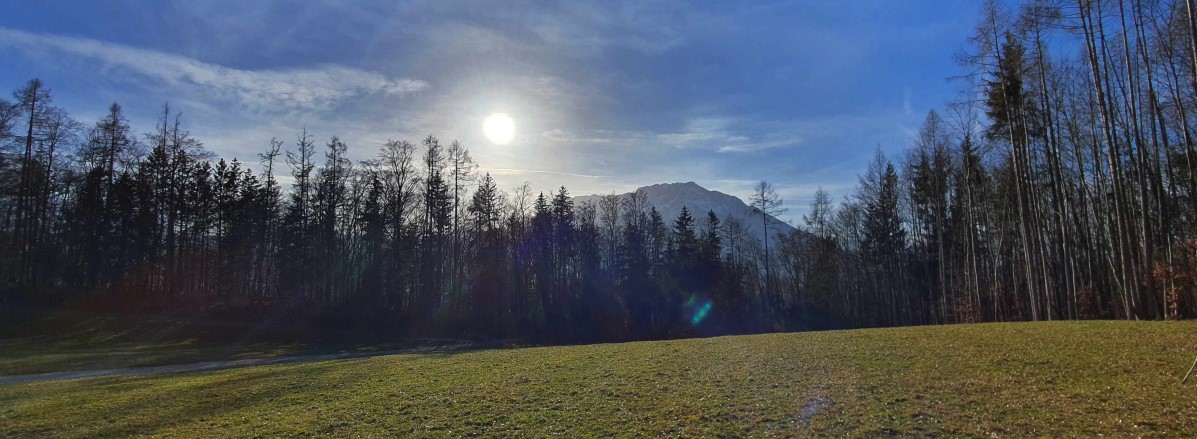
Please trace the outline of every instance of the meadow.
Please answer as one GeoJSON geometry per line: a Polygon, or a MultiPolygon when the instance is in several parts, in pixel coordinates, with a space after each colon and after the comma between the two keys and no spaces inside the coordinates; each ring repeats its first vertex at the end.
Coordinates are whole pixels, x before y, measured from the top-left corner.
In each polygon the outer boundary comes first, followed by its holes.
{"type": "Polygon", "coordinates": [[[1023,437],[1034,436],[1197,437],[1197,386],[1178,384],[1197,350],[1197,323],[1092,321],[956,325],[757,335],[612,344],[439,352],[230,369],[212,372],[146,375],[0,385],[0,436],[108,437],[113,436],[396,436],[439,437],[564,435],[574,437],[641,436],[910,436],[1023,437]]]}

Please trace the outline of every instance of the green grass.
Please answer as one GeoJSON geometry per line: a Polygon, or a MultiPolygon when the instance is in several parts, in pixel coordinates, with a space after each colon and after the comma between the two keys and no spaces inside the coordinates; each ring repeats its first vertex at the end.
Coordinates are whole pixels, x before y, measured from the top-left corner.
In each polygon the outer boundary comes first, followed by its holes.
{"type": "Polygon", "coordinates": [[[1030,436],[1197,437],[1197,386],[1177,384],[1197,352],[1197,324],[1190,322],[1065,322],[967,325],[727,337],[706,339],[395,356],[247,368],[192,374],[109,378],[0,386],[0,436],[158,436],[181,437],[212,436],[552,436],[925,436],[1026,437],[1030,436]]]}
{"type": "Polygon", "coordinates": [[[0,375],[15,375],[73,371],[112,369],[194,363],[198,362],[255,358],[270,358],[308,353],[304,346],[292,344],[284,345],[258,344],[231,347],[205,346],[190,342],[148,343],[125,343],[105,344],[98,348],[57,344],[41,345],[32,345],[23,340],[0,340],[0,375]]]}
{"type": "Polygon", "coordinates": [[[411,343],[361,344],[319,339],[319,334],[305,334],[290,328],[265,328],[219,320],[163,315],[120,315],[74,311],[60,311],[0,326],[0,376],[183,364],[199,362],[377,350],[388,350],[412,347],[411,343]]]}

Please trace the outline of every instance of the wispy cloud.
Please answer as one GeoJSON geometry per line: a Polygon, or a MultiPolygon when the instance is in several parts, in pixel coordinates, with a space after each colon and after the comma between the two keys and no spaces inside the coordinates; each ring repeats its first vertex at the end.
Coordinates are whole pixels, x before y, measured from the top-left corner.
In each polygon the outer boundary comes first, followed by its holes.
{"type": "Polygon", "coordinates": [[[801,138],[797,136],[784,136],[771,139],[766,139],[758,141],[747,141],[740,143],[734,143],[721,146],[717,151],[721,153],[743,153],[759,151],[769,149],[786,147],[795,145],[801,142],[801,138]]]}
{"type": "Polygon", "coordinates": [[[598,143],[610,143],[619,138],[627,138],[627,136],[621,133],[607,130],[595,130],[587,135],[583,135],[567,132],[559,128],[555,128],[542,133],[541,136],[548,140],[558,142],[598,143]]]}
{"type": "Polygon", "coordinates": [[[725,132],[684,132],[682,133],[668,133],[660,134],[656,136],[658,140],[666,144],[677,146],[682,146],[693,143],[717,140],[726,138],[729,135],[725,132]]]}
{"type": "Polygon", "coordinates": [[[570,48],[574,52],[590,54],[613,47],[627,48],[644,54],[655,55],[683,44],[686,39],[686,29],[695,25],[697,13],[693,7],[684,3],[660,2],[650,5],[635,1],[626,2],[612,1],[595,3],[577,2],[564,4],[554,7],[540,7],[542,13],[527,15],[527,10],[518,10],[532,23],[527,28],[541,41],[553,46],[570,48]]]}
{"type": "Polygon", "coordinates": [[[903,91],[903,95],[902,108],[905,115],[909,116],[914,114],[914,110],[912,104],[912,91],[910,87],[904,87],[903,91]]]}
{"type": "Polygon", "coordinates": [[[729,118],[700,118],[689,121],[684,132],[676,133],[665,133],[656,135],[656,139],[662,143],[680,148],[696,147],[713,149],[720,153],[744,153],[796,145],[801,141],[801,137],[791,133],[774,131],[767,132],[764,136],[740,134],[732,127],[735,121],[729,118]]]}
{"type": "Polygon", "coordinates": [[[478,170],[482,172],[488,172],[494,175],[510,175],[533,174],[545,174],[567,176],[595,179],[602,178],[607,178],[611,176],[597,175],[592,175],[575,173],[541,170],[514,169],[510,168],[479,168],[478,170]]]}
{"type": "Polygon", "coordinates": [[[102,67],[136,75],[176,89],[189,89],[260,111],[324,110],[348,98],[370,95],[403,95],[425,89],[430,85],[421,79],[389,78],[379,73],[330,64],[294,69],[245,70],[216,65],[177,55],[89,39],[39,34],[4,28],[0,28],[0,46],[9,46],[26,52],[79,57],[100,63],[102,67]]]}

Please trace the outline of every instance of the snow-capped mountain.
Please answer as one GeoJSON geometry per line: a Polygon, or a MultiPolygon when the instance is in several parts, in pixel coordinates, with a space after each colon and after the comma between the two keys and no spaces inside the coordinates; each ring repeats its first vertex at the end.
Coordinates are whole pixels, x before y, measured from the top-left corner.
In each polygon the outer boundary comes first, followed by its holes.
{"type": "MultiPolygon", "coordinates": [[[[649,204],[656,207],[668,225],[672,226],[672,221],[677,218],[683,206],[689,209],[697,225],[701,225],[705,220],[708,212],[713,210],[722,222],[729,218],[738,218],[745,227],[746,233],[761,240],[765,237],[761,218],[752,214],[753,209],[740,198],[720,192],[709,190],[693,182],[684,183],[665,183],[643,187],[638,189],[646,194],[649,204]]],[[[792,226],[774,218],[769,225],[769,234],[788,233],[794,230],[792,226]]],[[[588,201],[597,203],[599,195],[574,196],[575,206],[588,201]]]]}

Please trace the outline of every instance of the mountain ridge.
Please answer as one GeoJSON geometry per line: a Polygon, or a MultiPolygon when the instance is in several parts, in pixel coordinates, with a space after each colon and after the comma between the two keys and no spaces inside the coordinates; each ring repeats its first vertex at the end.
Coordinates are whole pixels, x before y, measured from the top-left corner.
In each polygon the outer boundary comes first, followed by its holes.
{"type": "MultiPolygon", "coordinates": [[[[714,211],[723,224],[729,218],[737,218],[745,227],[745,232],[750,236],[763,240],[765,235],[760,219],[752,215],[753,208],[736,196],[705,188],[692,180],[687,182],[660,183],[642,187],[635,190],[645,194],[650,205],[656,207],[668,224],[680,214],[681,209],[684,205],[695,219],[696,224],[703,224],[709,211],[714,211]]],[[[771,216],[772,220],[769,227],[769,235],[774,236],[779,233],[790,233],[796,229],[791,225],[771,216]]],[[[583,195],[572,197],[576,205],[586,202],[596,202],[603,195],[583,195]]],[[[631,193],[620,194],[621,198],[631,193]]]]}

